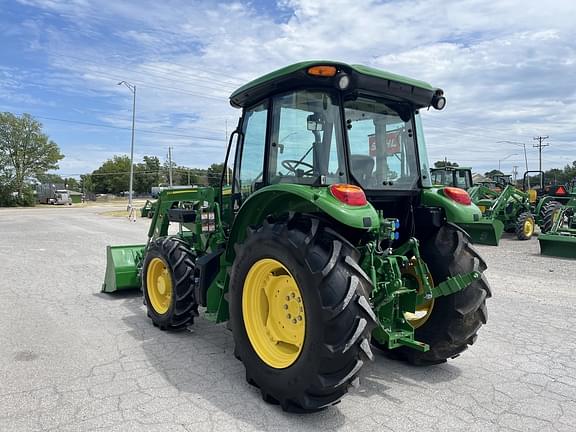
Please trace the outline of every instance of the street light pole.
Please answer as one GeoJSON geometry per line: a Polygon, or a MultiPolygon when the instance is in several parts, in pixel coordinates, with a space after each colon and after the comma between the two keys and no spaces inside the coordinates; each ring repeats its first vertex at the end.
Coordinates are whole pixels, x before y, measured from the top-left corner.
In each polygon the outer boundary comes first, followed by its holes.
{"type": "Polygon", "coordinates": [[[522,146],[524,151],[525,167],[525,171],[527,171],[529,170],[528,165],[527,154],[526,145],[525,143],[512,141],[505,140],[503,141],[496,141],[499,143],[507,143],[518,146],[522,146]]]}
{"type": "Polygon", "coordinates": [[[131,211],[133,206],[132,207],[133,197],[133,184],[134,170],[133,157],[134,149],[135,127],[135,117],[136,95],[136,86],[132,84],[125,81],[122,81],[117,84],[120,85],[125,85],[133,94],[132,119],[131,145],[130,156],[130,167],[129,190],[129,197],[128,210],[131,211]]]}
{"type": "Polygon", "coordinates": [[[501,173],[501,161],[502,161],[506,160],[512,156],[517,155],[517,153],[512,153],[514,154],[510,154],[502,159],[499,159],[498,162],[498,169],[501,173]]]}

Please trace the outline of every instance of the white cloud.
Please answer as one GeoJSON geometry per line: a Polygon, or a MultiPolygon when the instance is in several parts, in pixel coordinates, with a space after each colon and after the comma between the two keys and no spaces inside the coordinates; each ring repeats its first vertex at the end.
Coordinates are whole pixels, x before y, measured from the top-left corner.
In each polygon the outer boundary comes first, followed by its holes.
{"type": "MultiPolygon", "coordinates": [[[[497,140],[526,141],[531,146],[533,134],[550,135],[552,146],[546,152],[546,166],[564,163],[574,141],[576,96],[573,80],[576,52],[575,3],[559,0],[545,2],[505,0],[490,3],[483,0],[454,1],[428,0],[412,1],[282,0],[277,7],[293,12],[281,24],[269,13],[263,13],[250,3],[230,2],[226,3],[171,1],[100,1],[18,0],[22,3],[65,17],[70,26],[63,29],[48,27],[46,34],[27,33],[49,58],[52,66],[48,79],[65,78],[70,85],[64,89],[77,92],[80,84],[117,102],[116,112],[97,116],[100,121],[125,127],[129,123],[131,104],[127,89],[113,87],[115,77],[132,81],[138,86],[138,127],[152,129],[183,128],[182,134],[222,136],[225,120],[232,127],[239,112],[230,109],[225,97],[235,86],[280,66],[309,58],[327,58],[372,65],[425,80],[445,89],[449,100],[447,109],[440,113],[425,113],[431,157],[474,162],[480,171],[494,166],[500,153],[513,153],[517,148],[504,148],[497,140]],[[113,39],[102,37],[102,29],[108,29],[113,39]],[[82,34],[95,42],[88,47],[82,34]]],[[[224,152],[207,142],[166,136],[162,138],[140,134],[138,138],[139,154],[144,150],[157,151],[161,156],[172,142],[182,157],[179,163],[205,166],[222,158],[224,152]]],[[[94,161],[87,161],[86,169],[94,169],[94,161]]],[[[511,158],[507,169],[518,162],[511,158]]]]}

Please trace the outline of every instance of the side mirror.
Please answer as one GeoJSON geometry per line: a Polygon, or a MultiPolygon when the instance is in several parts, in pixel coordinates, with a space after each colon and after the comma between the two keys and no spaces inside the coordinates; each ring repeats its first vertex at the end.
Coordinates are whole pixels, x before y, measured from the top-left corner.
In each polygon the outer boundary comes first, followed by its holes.
{"type": "Polygon", "coordinates": [[[315,114],[312,114],[307,117],[307,130],[312,131],[322,131],[323,129],[323,124],[320,118],[315,114]]]}

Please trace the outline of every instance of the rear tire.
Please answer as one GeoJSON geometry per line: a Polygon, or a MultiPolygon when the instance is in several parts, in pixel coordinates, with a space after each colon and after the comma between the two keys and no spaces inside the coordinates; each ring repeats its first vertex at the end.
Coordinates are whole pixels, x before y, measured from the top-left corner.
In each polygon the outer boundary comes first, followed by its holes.
{"type": "Polygon", "coordinates": [[[143,265],[142,278],[142,287],[144,295],[144,301],[147,307],[148,314],[154,325],[163,330],[171,330],[180,329],[193,323],[194,316],[198,316],[198,305],[194,296],[194,279],[195,267],[194,263],[195,257],[187,243],[177,237],[166,237],[150,242],[143,265]],[[159,305],[158,294],[154,294],[156,282],[148,275],[152,267],[161,265],[160,262],[164,265],[166,276],[166,285],[170,285],[171,295],[162,297],[159,305]]]}
{"type": "MultiPolygon", "coordinates": [[[[256,230],[250,231],[244,243],[237,246],[237,255],[232,269],[230,285],[230,320],[235,342],[235,355],[245,364],[247,381],[259,388],[265,401],[280,404],[283,410],[295,412],[311,412],[337,403],[347,391],[349,386],[355,379],[365,360],[373,358],[368,340],[372,329],[376,324],[374,314],[368,302],[371,283],[358,264],[360,254],[350,243],[315,218],[297,215],[286,222],[265,223],[256,230]],[[243,294],[247,275],[255,265],[266,259],[272,259],[282,264],[296,282],[301,294],[305,317],[304,339],[298,355],[288,367],[280,368],[271,367],[256,351],[248,334],[243,311],[243,294]]],[[[270,307],[265,310],[268,318],[272,316],[270,307]]],[[[253,288],[246,288],[248,293],[253,288]]]]}
{"type": "MultiPolygon", "coordinates": [[[[383,349],[393,358],[405,361],[413,365],[424,366],[444,363],[447,359],[456,357],[476,341],[478,331],[487,320],[486,298],[491,297],[490,287],[484,275],[464,289],[454,294],[436,298],[430,318],[420,327],[415,330],[415,339],[428,344],[431,350],[425,352],[420,352],[410,348],[402,347],[392,350],[383,349]]],[[[421,255],[428,267],[435,283],[443,282],[449,277],[474,271],[484,272],[487,267],[484,261],[472,246],[467,236],[459,230],[449,225],[444,225],[437,233],[421,244],[421,255]]]]}
{"type": "Polygon", "coordinates": [[[541,211],[542,224],[540,228],[542,233],[550,232],[554,223],[556,213],[561,209],[562,205],[559,201],[550,201],[544,205],[541,211]]]}
{"type": "Polygon", "coordinates": [[[530,212],[524,212],[519,215],[517,220],[516,227],[516,235],[519,240],[530,240],[534,234],[535,222],[534,218],[530,212]]]}

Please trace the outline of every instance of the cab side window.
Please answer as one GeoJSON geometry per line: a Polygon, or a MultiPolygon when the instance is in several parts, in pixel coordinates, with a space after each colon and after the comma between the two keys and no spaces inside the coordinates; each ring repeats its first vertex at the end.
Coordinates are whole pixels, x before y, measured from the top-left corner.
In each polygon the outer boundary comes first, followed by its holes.
{"type": "Polygon", "coordinates": [[[243,199],[258,189],[263,182],[264,157],[266,134],[268,103],[264,102],[252,108],[246,110],[244,117],[243,134],[243,140],[237,174],[238,183],[235,186],[235,193],[240,193],[243,199]]]}

